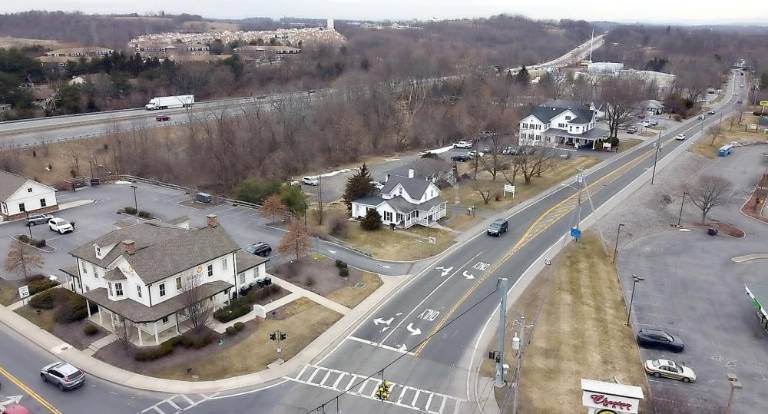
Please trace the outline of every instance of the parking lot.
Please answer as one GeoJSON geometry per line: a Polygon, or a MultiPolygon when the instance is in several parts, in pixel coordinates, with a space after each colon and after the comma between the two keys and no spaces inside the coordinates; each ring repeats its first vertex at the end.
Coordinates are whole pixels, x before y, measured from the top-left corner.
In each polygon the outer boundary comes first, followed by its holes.
{"type": "MultiPolygon", "coordinates": [[[[676,360],[694,369],[698,378],[696,383],[688,384],[668,379],[650,379],[655,400],[665,408],[657,412],[722,413],[731,392],[727,374],[736,373],[744,387],[735,393],[733,412],[768,412],[768,400],[764,397],[768,381],[768,336],[759,326],[753,309],[744,289],[745,283],[756,282],[768,285],[768,274],[765,260],[734,264],[730,258],[753,253],[768,253],[768,226],[742,215],[739,211],[753,182],[753,173],[759,170],[761,154],[766,147],[748,147],[738,149],[733,156],[712,161],[701,173],[723,175],[735,184],[727,203],[714,209],[711,217],[735,225],[746,232],[746,238],[739,239],[721,234],[715,237],[708,236],[704,228],[689,227],[691,231],[666,230],[639,237],[621,249],[618,264],[627,299],[631,294],[633,273],[643,278],[636,286],[632,315],[635,328],[661,327],[685,341],[685,351],[679,354],[655,350],[641,349],[643,359],[662,358],[676,360]]],[[[685,210],[683,223],[695,221],[699,213],[694,209],[685,210]]],[[[628,224],[628,231],[636,231],[628,224]]]]}

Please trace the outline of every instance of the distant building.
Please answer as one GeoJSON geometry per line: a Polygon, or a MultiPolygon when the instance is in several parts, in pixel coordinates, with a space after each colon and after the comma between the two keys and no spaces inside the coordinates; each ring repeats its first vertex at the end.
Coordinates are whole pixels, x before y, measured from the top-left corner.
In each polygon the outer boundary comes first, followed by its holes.
{"type": "Polygon", "coordinates": [[[592,62],[587,65],[587,69],[589,73],[604,74],[615,74],[624,69],[624,63],[604,62],[592,62]]]}
{"type": "Polygon", "coordinates": [[[641,102],[639,106],[641,111],[653,114],[654,115],[661,115],[664,111],[664,104],[657,100],[648,100],[641,102]]]}
{"type": "Polygon", "coordinates": [[[607,131],[595,128],[596,124],[596,112],[590,108],[576,103],[559,100],[555,100],[535,107],[520,121],[519,130],[519,145],[556,147],[562,145],[581,147],[587,146],[592,147],[595,141],[607,137],[607,131]]]}
{"type": "Polygon", "coordinates": [[[56,191],[54,188],[25,177],[5,171],[0,171],[0,213],[5,221],[6,220],[24,217],[26,213],[35,214],[45,213],[58,210],[58,206],[56,198],[56,191]]]}
{"type": "Polygon", "coordinates": [[[327,23],[326,28],[329,30],[335,30],[334,21],[334,19],[329,19],[331,18],[327,19],[327,23]]]}
{"type": "Polygon", "coordinates": [[[114,50],[108,48],[98,47],[83,47],[79,48],[65,48],[53,50],[45,53],[45,56],[52,57],[65,57],[78,59],[79,58],[87,58],[102,57],[110,55],[114,53],[114,50]]]}

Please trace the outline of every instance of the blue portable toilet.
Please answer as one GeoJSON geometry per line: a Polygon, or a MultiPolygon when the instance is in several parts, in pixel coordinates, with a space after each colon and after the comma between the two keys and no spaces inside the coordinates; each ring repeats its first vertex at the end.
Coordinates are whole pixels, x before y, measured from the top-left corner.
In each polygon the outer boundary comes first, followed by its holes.
{"type": "Polygon", "coordinates": [[[732,153],[733,145],[729,144],[722,146],[719,150],[719,155],[720,157],[724,157],[729,155],[732,153]]]}

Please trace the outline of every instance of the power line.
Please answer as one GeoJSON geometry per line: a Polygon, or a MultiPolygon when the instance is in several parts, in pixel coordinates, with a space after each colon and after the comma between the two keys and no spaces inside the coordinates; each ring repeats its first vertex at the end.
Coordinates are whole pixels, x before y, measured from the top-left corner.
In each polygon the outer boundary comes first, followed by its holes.
{"type": "MultiPolygon", "coordinates": [[[[349,390],[351,390],[367,381],[377,375],[381,375],[383,379],[383,372],[408,354],[406,348],[406,351],[379,370],[350,386],[345,390],[341,392],[336,396],[330,399],[313,409],[307,411],[304,413],[309,414],[314,412],[321,413],[325,412],[325,407],[335,401],[338,402],[339,398],[347,394],[349,390]]],[[[429,335],[424,339],[413,347],[410,349],[416,349],[463,316],[471,311],[497,292],[498,288],[496,288],[465,310],[446,323],[441,327],[429,335]]]]}

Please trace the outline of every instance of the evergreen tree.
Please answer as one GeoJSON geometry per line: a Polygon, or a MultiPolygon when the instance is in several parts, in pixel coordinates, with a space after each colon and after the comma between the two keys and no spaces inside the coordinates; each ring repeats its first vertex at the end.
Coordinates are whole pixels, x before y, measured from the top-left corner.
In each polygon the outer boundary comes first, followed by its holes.
{"type": "Polygon", "coordinates": [[[351,205],[354,200],[372,195],[376,190],[375,186],[371,183],[372,179],[369,171],[365,163],[364,163],[356,174],[355,174],[348,179],[343,197],[349,211],[351,209],[351,205]]]}
{"type": "Polygon", "coordinates": [[[367,211],[366,215],[363,219],[360,224],[362,229],[368,231],[374,231],[379,229],[382,224],[382,220],[381,216],[376,209],[371,209],[367,211]]]}
{"type": "Polygon", "coordinates": [[[526,86],[530,84],[530,75],[526,67],[522,66],[520,70],[517,74],[515,79],[517,83],[521,84],[522,85],[526,85],[526,86]]]}

